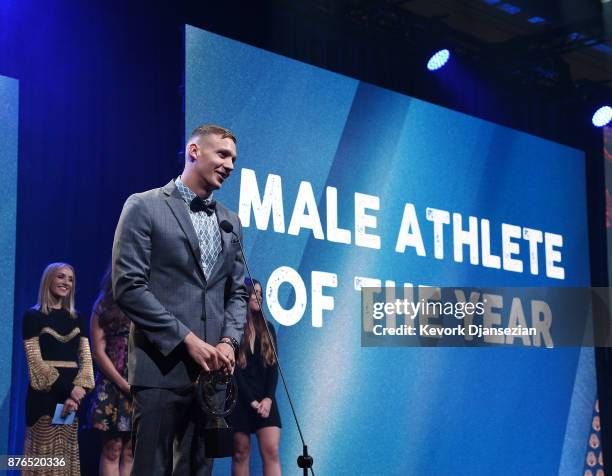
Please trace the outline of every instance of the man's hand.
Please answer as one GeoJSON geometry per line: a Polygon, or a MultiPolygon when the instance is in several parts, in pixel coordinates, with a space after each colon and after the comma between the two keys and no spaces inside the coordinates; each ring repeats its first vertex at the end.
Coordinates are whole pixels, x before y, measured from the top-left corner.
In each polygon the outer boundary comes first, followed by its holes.
{"type": "Polygon", "coordinates": [[[219,352],[226,357],[230,364],[225,368],[227,374],[232,375],[235,368],[235,355],[233,347],[229,344],[225,342],[220,342],[216,347],[219,352]]]}
{"type": "Polygon", "coordinates": [[[266,397],[262,399],[257,408],[257,414],[263,418],[268,418],[270,412],[272,401],[269,397],[266,397]]]}
{"type": "Polygon", "coordinates": [[[70,398],[78,404],[80,405],[80,404],[86,393],[83,387],[79,386],[74,386],[70,394],[70,398]]]}
{"type": "Polygon", "coordinates": [[[77,411],[79,407],[79,404],[71,398],[67,398],[64,404],[63,410],[61,415],[63,419],[64,418],[70,413],[74,411],[77,411]]]}
{"type": "Polygon", "coordinates": [[[196,336],[193,332],[189,332],[184,340],[187,350],[189,354],[197,364],[201,366],[206,371],[213,371],[219,369],[224,365],[229,366],[230,364],[226,356],[219,352],[217,348],[207,343],[196,336]]]}

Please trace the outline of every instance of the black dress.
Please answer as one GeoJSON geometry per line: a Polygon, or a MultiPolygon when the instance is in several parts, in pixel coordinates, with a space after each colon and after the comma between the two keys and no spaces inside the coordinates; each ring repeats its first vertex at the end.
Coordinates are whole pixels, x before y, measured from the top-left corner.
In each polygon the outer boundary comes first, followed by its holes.
{"type": "MultiPolygon", "coordinates": [[[[66,464],[62,467],[51,467],[41,471],[35,471],[36,475],[80,475],[78,442],[77,438],[78,424],[77,418],[72,425],[52,425],[52,419],[57,403],[64,403],[76,385],[90,390],[93,386],[93,369],[87,335],[80,317],[74,318],[64,309],[52,309],[47,316],[36,309],[30,309],[25,314],[23,320],[23,336],[30,379],[26,402],[26,435],[23,453],[27,456],[46,457],[64,457],[66,464]]],[[[31,474],[28,470],[21,474],[31,474]]]]}
{"type": "MultiPolygon", "coordinates": [[[[238,388],[238,400],[235,410],[229,417],[229,422],[236,432],[253,433],[264,427],[281,427],[281,421],[276,401],[275,394],[278,376],[278,367],[276,363],[271,366],[265,365],[261,352],[261,341],[256,335],[253,354],[249,349],[246,356],[246,364],[245,368],[236,367],[235,376],[238,388]],[[258,415],[256,410],[249,405],[254,400],[259,401],[268,396],[272,401],[269,417],[265,418],[258,415]]],[[[273,325],[268,323],[276,347],[276,335],[273,325]]]]}

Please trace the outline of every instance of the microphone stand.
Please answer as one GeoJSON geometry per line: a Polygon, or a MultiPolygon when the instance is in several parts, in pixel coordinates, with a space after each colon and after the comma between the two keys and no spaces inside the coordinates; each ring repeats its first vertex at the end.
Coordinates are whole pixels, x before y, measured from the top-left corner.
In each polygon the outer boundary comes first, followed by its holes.
{"type": "Polygon", "coordinates": [[[231,233],[237,238],[251,284],[252,291],[255,296],[261,312],[268,337],[274,354],[282,381],[299,434],[303,449],[302,454],[298,456],[297,461],[298,467],[303,469],[303,476],[307,476],[309,469],[312,476],[316,476],[312,467],[314,461],[312,456],[308,454],[308,448],[305,442],[303,435],[294,406],[286,381],[277,352],[275,343],[269,328],[267,319],[265,315],[260,297],[255,291],[253,278],[249,268],[245,252],[240,238],[237,233],[233,231],[233,226],[228,220],[224,220],[219,224],[223,231],[231,233]]]}

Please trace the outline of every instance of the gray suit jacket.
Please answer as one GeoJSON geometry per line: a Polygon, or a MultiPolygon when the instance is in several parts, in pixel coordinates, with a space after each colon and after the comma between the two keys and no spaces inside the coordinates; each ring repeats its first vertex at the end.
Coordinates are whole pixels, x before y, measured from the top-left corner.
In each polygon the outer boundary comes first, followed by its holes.
{"type": "MultiPolygon", "coordinates": [[[[222,250],[207,281],[201,266],[199,245],[187,208],[173,180],[164,187],[132,195],[125,202],[114,236],[112,263],[113,294],[120,307],[132,321],[129,341],[128,380],[131,385],[165,388],[177,388],[189,385],[197,376],[199,368],[187,353],[183,340],[190,331],[214,346],[223,335],[240,341],[246,317],[246,303],[248,296],[243,280],[244,263],[236,237],[221,230],[222,250]]],[[[238,215],[217,203],[216,214],[218,222],[228,220],[242,239],[242,230],[238,215]]]]}

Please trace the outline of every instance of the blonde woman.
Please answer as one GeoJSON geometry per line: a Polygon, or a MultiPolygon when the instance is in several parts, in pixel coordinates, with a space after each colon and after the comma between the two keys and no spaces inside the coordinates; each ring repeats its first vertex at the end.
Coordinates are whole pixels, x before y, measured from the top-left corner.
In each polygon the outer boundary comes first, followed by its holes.
{"type": "Polygon", "coordinates": [[[94,386],[92,361],[86,332],[81,319],[77,314],[74,305],[75,275],[73,267],[65,263],[50,263],[44,271],[41,280],[37,305],[26,312],[23,319],[23,335],[30,382],[26,403],[26,432],[24,450],[25,456],[49,458],[56,464],[33,470],[26,470],[21,474],[50,475],[80,475],[79,449],[77,435],[79,422],[76,418],[72,424],[57,425],[52,423],[57,403],[64,404],[64,414],[78,410],[85,393],[94,386]]]}

